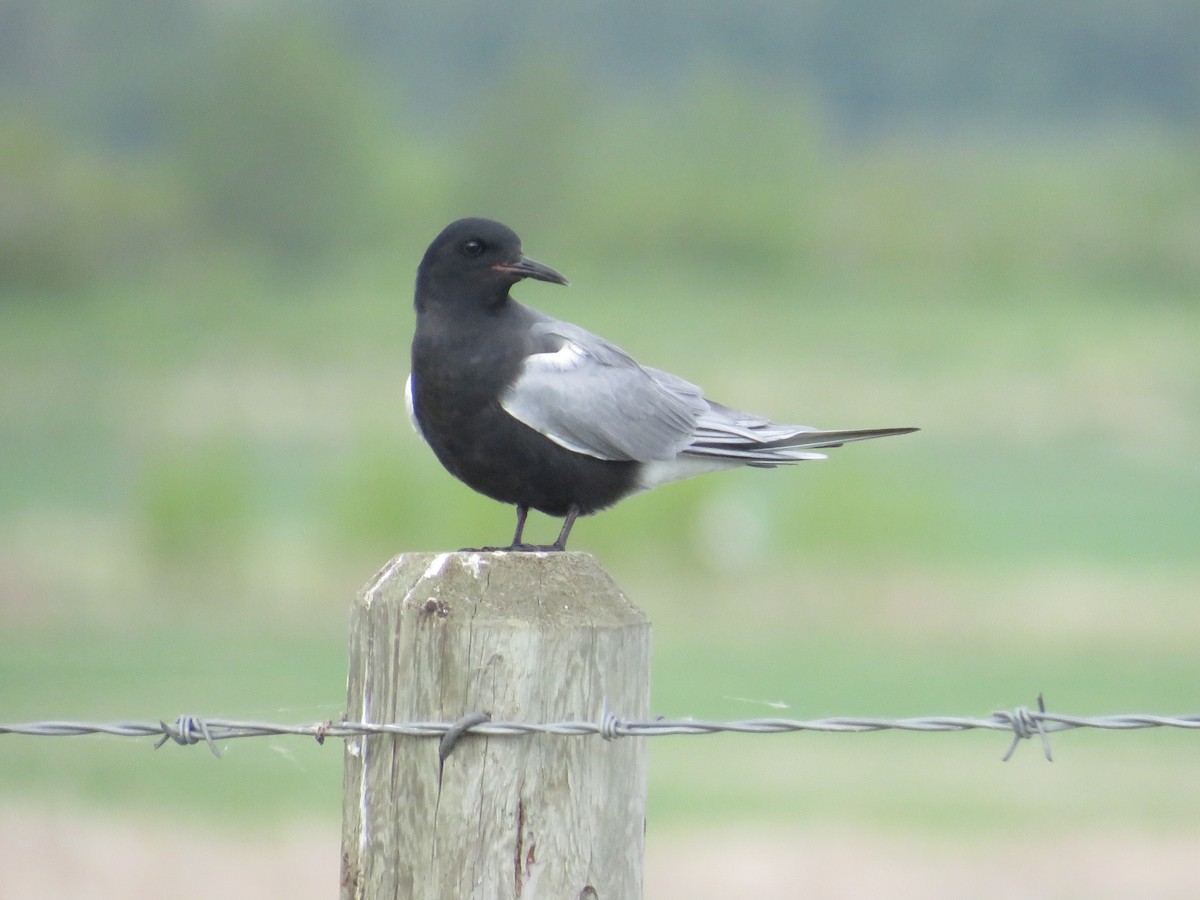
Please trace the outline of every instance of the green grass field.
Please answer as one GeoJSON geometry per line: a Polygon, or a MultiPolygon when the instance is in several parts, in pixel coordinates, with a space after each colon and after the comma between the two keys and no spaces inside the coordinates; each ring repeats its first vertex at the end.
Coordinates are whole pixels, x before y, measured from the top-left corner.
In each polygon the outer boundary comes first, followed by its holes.
{"type": "MultiPolygon", "coordinates": [[[[653,5],[506,10],[439,4],[179,4],[147,15],[139,4],[16,4],[0,13],[0,678],[0,721],[171,721],[183,714],[301,724],[338,718],[344,704],[348,607],[357,589],[396,553],[498,543],[512,535],[513,512],[472,493],[444,472],[408,426],[403,407],[414,269],[433,234],[458,215],[497,216],[521,233],[526,253],[566,274],[572,285],[520,284],[518,299],[605,335],[642,361],[699,382],[716,401],[829,429],[920,425],[920,434],[851,446],[789,471],[740,471],[669,486],[576,525],[571,549],[591,551],[654,622],[653,713],[669,717],[980,716],[1026,705],[1079,715],[1200,712],[1200,182],[1188,4],[1096,4],[1085,11],[908,4],[867,16],[850,4],[697,4],[683,18],[653,5]]],[[[1089,897],[1197,897],[1193,858],[1200,827],[1199,732],[1158,730],[1056,734],[1051,764],[1034,738],[1001,763],[1012,738],[1000,732],[672,736],[652,742],[646,896],[1089,897]]],[[[119,738],[0,736],[0,897],[194,897],[329,896],[337,879],[342,744],[284,737],[185,747],[119,738]]],[[[527,535],[550,541],[560,525],[534,514],[527,535]]]]}
{"type": "MultiPolygon", "coordinates": [[[[1200,528],[1200,326],[1194,301],[1171,294],[1073,284],[975,287],[914,279],[805,280],[611,271],[577,261],[569,290],[522,284],[521,299],[601,332],[645,361],[702,382],[715,398],[776,416],[831,427],[921,425],[920,435],[837,450],[830,460],[789,471],[735,473],[666,488],[578,525],[572,547],[593,552],[655,622],[655,713],[702,718],[969,715],[1032,704],[1040,691],[1055,712],[1195,712],[1200,678],[1197,538],[1200,528]]],[[[0,720],[151,720],[189,714],[303,723],[339,716],[344,692],[346,607],[354,591],[393,553],[506,539],[512,514],[453,482],[407,430],[401,396],[411,322],[408,284],[273,287],[232,279],[185,284],[170,295],[143,290],[0,304],[0,441],[3,445],[0,720]]],[[[652,746],[651,828],[696,827],[706,822],[851,823],[935,833],[1071,829],[1101,823],[1154,831],[1200,827],[1190,732],[1062,734],[1048,766],[1035,740],[1002,765],[1009,738],[997,733],[671,737],[652,746]]],[[[0,737],[0,792],[34,802],[51,798],[115,811],[178,809],[214,822],[339,816],[341,747],[293,738],[231,742],[219,762],[204,750],[117,739],[0,737]]],[[[550,536],[557,525],[538,517],[530,528],[550,536]]]]}

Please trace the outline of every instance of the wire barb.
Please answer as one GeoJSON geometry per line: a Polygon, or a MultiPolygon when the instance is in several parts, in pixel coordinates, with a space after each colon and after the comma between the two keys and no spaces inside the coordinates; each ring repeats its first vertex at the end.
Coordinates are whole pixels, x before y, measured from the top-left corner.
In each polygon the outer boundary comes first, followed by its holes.
{"type": "Polygon", "coordinates": [[[439,765],[443,764],[453,750],[455,746],[462,736],[477,726],[491,721],[491,715],[486,712],[474,712],[466,715],[449,727],[440,739],[438,751],[439,765]]]}
{"type": "Polygon", "coordinates": [[[609,710],[607,695],[603,699],[599,723],[599,729],[598,733],[603,740],[607,741],[611,741],[622,735],[622,723],[620,719],[609,710]]]}
{"type": "Polygon", "coordinates": [[[1043,718],[1046,712],[1043,694],[1039,694],[1037,698],[1038,713],[1034,714],[1026,707],[1019,707],[1011,712],[1000,711],[993,714],[997,719],[1007,722],[1014,734],[1013,740],[1009,748],[1002,758],[1002,762],[1006,762],[1012,757],[1021,741],[1031,738],[1035,733],[1041,737],[1044,755],[1048,762],[1053,762],[1052,754],[1048,735],[1043,718]]]}
{"type": "Polygon", "coordinates": [[[221,754],[205,720],[196,716],[181,715],[176,721],[174,725],[168,725],[161,719],[159,723],[163,731],[163,736],[154,744],[154,749],[160,749],[169,739],[180,745],[190,745],[204,740],[215,757],[221,759],[221,754]]]}

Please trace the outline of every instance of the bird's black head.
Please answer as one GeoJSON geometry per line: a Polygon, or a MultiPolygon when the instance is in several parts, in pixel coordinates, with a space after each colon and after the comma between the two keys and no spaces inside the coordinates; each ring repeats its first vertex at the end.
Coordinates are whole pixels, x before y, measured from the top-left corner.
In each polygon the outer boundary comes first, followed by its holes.
{"type": "Polygon", "coordinates": [[[482,218],[464,218],[451,223],[435,239],[428,248],[418,268],[416,290],[416,306],[420,311],[425,303],[447,300],[493,306],[505,301],[512,286],[525,277],[565,285],[568,281],[556,271],[523,255],[519,237],[508,227],[498,222],[482,218]]]}

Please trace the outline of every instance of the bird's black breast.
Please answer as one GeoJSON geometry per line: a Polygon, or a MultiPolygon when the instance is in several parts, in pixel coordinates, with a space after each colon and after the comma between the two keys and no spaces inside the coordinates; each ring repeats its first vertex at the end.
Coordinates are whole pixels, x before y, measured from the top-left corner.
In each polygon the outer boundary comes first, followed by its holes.
{"type": "Polygon", "coordinates": [[[564,516],[572,505],[585,514],[607,507],[635,489],[638,463],[601,460],[565,449],[508,414],[500,404],[501,395],[514,382],[531,347],[530,327],[536,314],[516,304],[474,316],[447,317],[436,313],[420,313],[412,348],[412,387],[414,414],[424,436],[442,465],[471,488],[501,502],[525,505],[551,515],[564,516]]]}

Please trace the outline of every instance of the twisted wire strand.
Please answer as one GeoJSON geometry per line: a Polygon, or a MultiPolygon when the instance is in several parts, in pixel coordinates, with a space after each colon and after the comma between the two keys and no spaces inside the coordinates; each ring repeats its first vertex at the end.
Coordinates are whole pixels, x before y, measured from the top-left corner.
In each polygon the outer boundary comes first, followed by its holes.
{"type": "Polygon", "coordinates": [[[302,724],[285,724],[183,715],[173,722],[127,722],[45,721],[0,725],[0,734],[51,737],[94,735],[156,739],[155,748],[170,742],[185,746],[204,742],[218,758],[220,742],[234,739],[291,735],[309,737],[323,743],[326,738],[353,738],[375,735],[425,737],[454,742],[467,734],[503,737],[529,735],[598,736],[606,740],[627,737],[695,736],[725,733],[748,734],[776,734],[800,732],[862,733],[890,730],[935,733],[977,730],[1004,731],[1013,735],[1013,742],[1003,759],[1008,760],[1022,741],[1039,736],[1047,759],[1051,759],[1049,734],[1084,728],[1121,731],[1151,728],[1200,729],[1200,714],[1168,715],[1141,713],[1083,716],[1047,712],[1040,696],[1036,711],[1025,707],[991,713],[989,717],[932,716],[897,718],[835,716],[805,720],[782,718],[756,718],[727,721],[714,721],[688,718],[625,720],[604,708],[596,721],[579,720],[544,723],[492,721],[483,713],[470,713],[458,722],[432,722],[368,723],[342,720],[302,724]]]}

